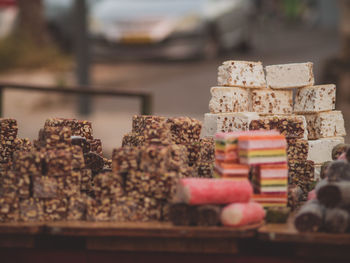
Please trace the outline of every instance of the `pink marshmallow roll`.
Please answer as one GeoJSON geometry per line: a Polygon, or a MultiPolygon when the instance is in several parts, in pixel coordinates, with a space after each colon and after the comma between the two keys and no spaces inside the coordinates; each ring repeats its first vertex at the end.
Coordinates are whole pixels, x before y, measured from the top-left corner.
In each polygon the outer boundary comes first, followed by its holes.
{"type": "Polygon", "coordinates": [[[177,202],[181,202],[186,203],[191,205],[212,204],[219,204],[240,203],[249,202],[253,191],[250,182],[246,179],[239,180],[225,179],[192,178],[180,179],[174,201],[177,202]]]}
{"type": "Polygon", "coordinates": [[[248,203],[241,203],[231,204],[227,206],[222,210],[221,217],[221,223],[225,226],[230,226],[234,227],[246,225],[260,222],[264,219],[265,215],[265,211],[261,205],[255,202],[250,202],[248,203]]]}

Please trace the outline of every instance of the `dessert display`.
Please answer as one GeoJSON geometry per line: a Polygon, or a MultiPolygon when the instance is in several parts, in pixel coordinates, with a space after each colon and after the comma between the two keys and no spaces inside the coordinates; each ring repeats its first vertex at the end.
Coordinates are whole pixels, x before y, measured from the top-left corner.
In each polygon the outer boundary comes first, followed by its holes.
{"type": "Polygon", "coordinates": [[[0,118],[0,222],[41,222],[60,221],[137,222],[166,221],[169,226],[231,227],[239,229],[259,227],[263,222],[279,224],[285,223],[294,209],[293,221],[296,229],[301,232],[317,232],[344,233],[350,229],[350,147],[343,142],[346,134],[342,111],[335,110],[335,85],[314,85],[313,66],[311,62],[265,66],[260,62],[237,61],[231,60],[219,65],[217,85],[210,89],[209,112],[204,114],[204,123],[188,116],[170,117],[151,115],[136,115],[132,117],[131,130],[122,137],[122,146],[113,149],[111,160],[104,157],[101,140],[93,136],[92,123],[85,120],[49,118],[39,131],[37,139],[32,142],[17,137],[18,129],[16,119],[0,118]]]}

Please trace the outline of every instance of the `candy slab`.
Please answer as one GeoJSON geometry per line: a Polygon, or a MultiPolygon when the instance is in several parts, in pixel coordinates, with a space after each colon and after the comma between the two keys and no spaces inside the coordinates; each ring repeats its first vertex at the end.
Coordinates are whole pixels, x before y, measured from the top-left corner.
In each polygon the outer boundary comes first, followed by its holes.
{"type": "Polygon", "coordinates": [[[313,85],[314,83],[313,67],[313,63],[308,62],[306,63],[298,63],[275,65],[267,66],[265,67],[266,71],[266,78],[268,87],[276,89],[286,89],[295,88],[313,85]]]}

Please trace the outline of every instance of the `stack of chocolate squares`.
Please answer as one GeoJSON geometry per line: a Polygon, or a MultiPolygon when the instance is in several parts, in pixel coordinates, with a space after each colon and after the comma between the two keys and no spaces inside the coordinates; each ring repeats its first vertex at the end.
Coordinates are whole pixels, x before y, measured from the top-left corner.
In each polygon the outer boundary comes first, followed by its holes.
{"type": "Polygon", "coordinates": [[[172,199],[178,180],[183,177],[211,177],[214,157],[214,143],[212,138],[206,138],[200,139],[201,123],[197,120],[186,117],[168,118],[157,116],[134,116],[132,123],[132,132],[124,136],[122,145],[123,146],[113,151],[112,162],[112,168],[114,175],[122,180],[124,187],[124,195],[115,202],[111,208],[111,220],[118,221],[135,221],[168,220],[168,201],[172,199]]]}
{"type": "Polygon", "coordinates": [[[133,117],[132,124],[132,132],[127,134],[123,137],[122,146],[142,146],[151,145],[166,146],[175,144],[184,146],[188,160],[182,168],[183,176],[202,177],[211,177],[212,173],[214,157],[214,142],[213,138],[200,138],[202,126],[201,122],[192,118],[186,117],[178,117],[168,118],[160,116],[153,116],[137,115],[133,117]]]}

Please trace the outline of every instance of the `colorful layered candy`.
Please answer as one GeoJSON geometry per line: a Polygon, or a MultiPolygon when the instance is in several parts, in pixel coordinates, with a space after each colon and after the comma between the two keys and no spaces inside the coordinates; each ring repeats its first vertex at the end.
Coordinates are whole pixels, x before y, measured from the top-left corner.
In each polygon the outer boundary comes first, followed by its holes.
{"type": "Polygon", "coordinates": [[[274,165],[260,165],[256,167],[253,173],[253,177],[252,182],[254,189],[254,193],[253,200],[259,203],[265,207],[276,206],[286,206],[287,204],[288,175],[288,168],[287,164],[276,164],[274,165]]]}
{"type": "Polygon", "coordinates": [[[216,162],[215,165],[214,176],[220,178],[242,179],[248,179],[249,173],[249,165],[231,163],[233,164],[227,163],[222,163],[216,162]]]}
{"type": "Polygon", "coordinates": [[[287,162],[286,147],[287,146],[285,137],[282,135],[277,135],[273,133],[267,133],[263,135],[255,134],[248,134],[243,135],[239,136],[238,143],[239,155],[239,159],[240,163],[244,164],[255,165],[260,164],[283,163],[287,162]]]}

